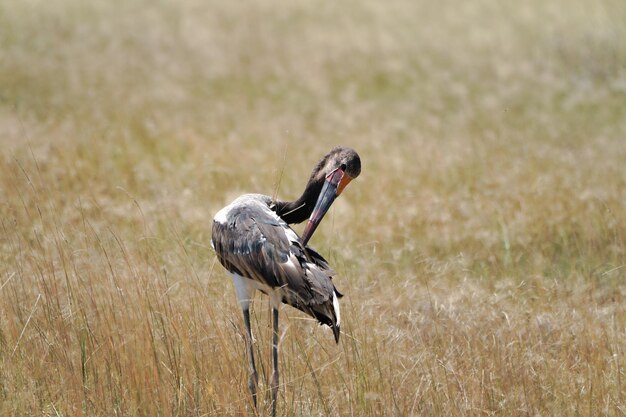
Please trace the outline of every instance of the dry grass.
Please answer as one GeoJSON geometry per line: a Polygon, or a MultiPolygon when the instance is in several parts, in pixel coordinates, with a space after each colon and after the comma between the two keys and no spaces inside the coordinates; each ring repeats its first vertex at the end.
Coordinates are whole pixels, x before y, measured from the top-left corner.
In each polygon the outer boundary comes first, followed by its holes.
{"type": "MultiPolygon", "coordinates": [[[[344,293],[342,343],[335,347],[331,334],[292,309],[282,308],[280,416],[457,416],[622,416],[626,414],[625,368],[626,328],[626,8],[623,1],[531,1],[507,4],[493,0],[453,1],[230,2],[202,1],[8,0],[0,5],[0,415],[125,416],[248,415],[241,319],[232,286],[209,247],[212,214],[242,191],[277,192],[285,198],[297,196],[314,161],[336,143],[354,146],[363,158],[363,174],[340,199],[312,242],[341,273],[336,284],[344,293]]],[[[258,296],[253,317],[263,380],[268,376],[270,337],[268,303],[258,296]]]]}

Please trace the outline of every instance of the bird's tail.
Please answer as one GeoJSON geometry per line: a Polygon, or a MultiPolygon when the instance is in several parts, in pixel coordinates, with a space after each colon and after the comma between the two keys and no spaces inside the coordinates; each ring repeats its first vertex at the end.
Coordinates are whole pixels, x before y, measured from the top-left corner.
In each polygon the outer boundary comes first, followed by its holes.
{"type": "Polygon", "coordinates": [[[339,299],[342,295],[334,288],[332,299],[320,305],[311,306],[311,310],[310,312],[320,323],[328,326],[332,329],[336,343],[339,343],[340,331],[340,325],[341,319],[340,312],[339,299]]]}

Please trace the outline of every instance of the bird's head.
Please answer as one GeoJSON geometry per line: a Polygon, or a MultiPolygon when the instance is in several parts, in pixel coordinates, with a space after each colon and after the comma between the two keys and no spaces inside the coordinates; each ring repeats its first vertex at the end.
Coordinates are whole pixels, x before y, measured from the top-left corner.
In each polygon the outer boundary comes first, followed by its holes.
{"type": "Polygon", "coordinates": [[[361,171],[361,163],[360,158],[354,149],[343,147],[336,147],[323,157],[312,172],[312,180],[323,183],[319,196],[303,233],[302,238],[303,245],[305,246],[320,222],[334,201],[343,191],[350,181],[357,177],[361,171]]]}

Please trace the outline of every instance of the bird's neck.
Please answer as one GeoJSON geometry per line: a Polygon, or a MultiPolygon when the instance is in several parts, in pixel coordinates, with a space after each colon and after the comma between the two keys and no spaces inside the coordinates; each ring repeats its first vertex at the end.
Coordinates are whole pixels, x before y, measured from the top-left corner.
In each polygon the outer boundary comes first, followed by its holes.
{"type": "Polygon", "coordinates": [[[294,201],[276,201],[274,210],[286,223],[290,224],[301,223],[309,218],[313,210],[323,185],[323,181],[315,181],[312,177],[301,196],[294,201]]]}

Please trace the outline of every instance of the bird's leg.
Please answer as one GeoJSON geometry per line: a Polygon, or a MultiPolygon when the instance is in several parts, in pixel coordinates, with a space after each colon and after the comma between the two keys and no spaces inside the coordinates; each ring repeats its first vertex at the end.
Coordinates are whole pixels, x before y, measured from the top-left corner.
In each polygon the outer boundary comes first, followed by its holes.
{"type": "Polygon", "coordinates": [[[270,383],[271,391],[272,417],[276,417],[276,407],[279,384],[278,357],[278,321],[279,313],[278,308],[272,308],[273,318],[273,329],[272,346],[273,366],[273,370],[270,383]]]}
{"type": "Polygon", "coordinates": [[[246,334],[245,341],[249,365],[249,370],[248,387],[252,396],[252,399],[255,409],[257,404],[257,389],[258,377],[255,364],[253,349],[251,327],[250,323],[250,319],[249,308],[244,308],[243,311],[244,322],[246,329],[246,334]]]}

